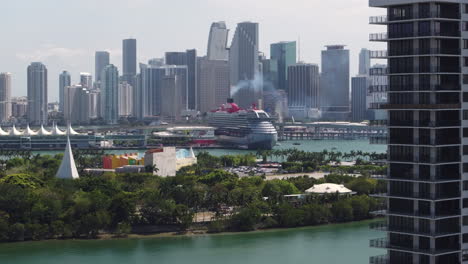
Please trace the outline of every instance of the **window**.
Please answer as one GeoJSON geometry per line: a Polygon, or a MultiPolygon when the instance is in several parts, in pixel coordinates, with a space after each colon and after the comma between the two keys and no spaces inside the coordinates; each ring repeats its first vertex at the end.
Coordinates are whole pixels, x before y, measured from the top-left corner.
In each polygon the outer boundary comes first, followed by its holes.
{"type": "Polygon", "coordinates": [[[468,234],[463,234],[463,243],[468,243],[468,234]]]}
{"type": "Polygon", "coordinates": [[[468,145],[464,145],[463,148],[463,155],[468,155],[468,145]]]}
{"type": "Polygon", "coordinates": [[[468,84],[468,75],[464,74],[466,75],[463,75],[463,84],[468,84]]]}
{"type": "Polygon", "coordinates": [[[468,4],[464,4],[464,13],[467,14],[468,14],[468,4]]]}
{"type": "Polygon", "coordinates": [[[463,26],[462,27],[463,31],[468,31],[468,22],[463,22],[463,26]]]}
{"type": "Polygon", "coordinates": [[[468,102],[468,92],[463,92],[463,102],[468,102]]]}
{"type": "Polygon", "coordinates": [[[468,67],[468,57],[463,57],[463,58],[464,64],[463,62],[464,67],[468,67]]]}
{"type": "Polygon", "coordinates": [[[463,201],[463,208],[468,208],[468,198],[464,198],[463,201]]]}
{"type": "Polygon", "coordinates": [[[468,137],[468,128],[463,128],[463,137],[468,137]]]}
{"type": "Polygon", "coordinates": [[[463,120],[468,120],[468,110],[463,110],[463,120]]]}
{"type": "Polygon", "coordinates": [[[464,39],[463,42],[463,47],[464,49],[468,49],[468,39],[464,39]]]}
{"type": "Polygon", "coordinates": [[[464,191],[468,190],[468,181],[463,181],[463,189],[464,191]]]}
{"type": "Polygon", "coordinates": [[[468,172],[468,163],[463,163],[463,172],[466,173],[468,172]]]}
{"type": "Polygon", "coordinates": [[[468,216],[463,216],[463,225],[466,226],[468,225],[468,216]]]}

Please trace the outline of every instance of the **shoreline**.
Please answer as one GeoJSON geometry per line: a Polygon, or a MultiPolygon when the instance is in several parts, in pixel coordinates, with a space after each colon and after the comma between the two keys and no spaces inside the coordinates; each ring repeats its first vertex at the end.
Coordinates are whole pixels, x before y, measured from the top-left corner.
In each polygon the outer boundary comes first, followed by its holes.
{"type": "Polygon", "coordinates": [[[101,241],[124,240],[155,239],[180,238],[194,238],[216,236],[226,236],[264,234],[278,232],[285,232],[293,230],[310,229],[338,226],[339,225],[350,225],[362,223],[362,224],[374,222],[383,219],[381,218],[373,218],[364,220],[339,223],[333,223],[310,226],[288,227],[283,228],[279,227],[264,229],[258,229],[250,231],[236,231],[230,232],[228,231],[216,233],[210,233],[205,229],[196,229],[185,232],[170,232],[154,233],[142,234],[132,233],[125,236],[116,236],[110,233],[99,234],[97,238],[71,238],[63,239],[55,238],[57,239],[37,240],[18,241],[6,242],[1,242],[0,245],[11,245],[19,243],[53,242],[66,241],[101,241]]]}

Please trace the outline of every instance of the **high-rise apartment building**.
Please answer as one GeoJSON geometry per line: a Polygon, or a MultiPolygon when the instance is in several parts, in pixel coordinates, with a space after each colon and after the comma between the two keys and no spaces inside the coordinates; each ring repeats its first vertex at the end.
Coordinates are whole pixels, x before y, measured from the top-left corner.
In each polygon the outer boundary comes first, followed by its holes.
{"type": "Polygon", "coordinates": [[[132,115],[133,105],[133,96],[134,92],[132,86],[125,82],[121,82],[119,85],[119,116],[122,116],[127,117],[131,115],[132,115]]]}
{"type": "Polygon", "coordinates": [[[85,72],[81,72],[80,75],[80,85],[85,88],[90,89],[94,88],[93,87],[92,75],[89,73],[85,72]]]}
{"type": "Polygon", "coordinates": [[[96,51],[95,54],[95,78],[96,82],[100,82],[101,81],[101,77],[102,71],[106,66],[110,64],[110,53],[106,51],[96,51]]]}
{"type": "Polygon", "coordinates": [[[232,41],[229,51],[229,59],[231,95],[240,107],[247,108],[262,99],[263,84],[258,77],[260,64],[259,63],[259,27],[258,23],[248,22],[244,22],[238,24],[235,32],[232,41]]]}
{"type": "Polygon", "coordinates": [[[350,89],[349,80],[350,77],[349,50],[345,49],[343,45],[329,45],[321,54],[321,68],[322,72],[321,77],[321,85],[320,87],[321,95],[320,105],[322,112],[324,119],[343,120],[348,118],[350,102],[349,93],[350,89]]]}
{"type": "Polygon", "coordinates": [[[11,73],[5,72],[7,73],[0,73],[0,123],[7,122],[10,118],[12,116],[11,95],[11,73]]]}
{"type": "Polygon", "coordinates": [[[359,75],[369,75],[370,63],[370,52],[368,49],[364,48],[362,48],[359,54],[359,75]]]}
{"type": "Polygon", "coordinates": [[[367,119],[367,110],[366,103],[367,91],[369,84],[369,79],[367,75],[362,75],[360,76],[356,76],[351,79],[351,120],[354,122],[361,122],[367,119]]]}
{"type": "Polygon", "coordinates": [[[289,89],[288,93],[288,101],[289,107],[304,108],[319,108],[319,69],[318,65],[314,64],[301,63],[297,63],[288,67],[288,85],[289,89]]]}
{"type": "Polygon", "coordinates": [[[370,0],[370,7],[386,8],[387,16],[371,17],[370,23],[386,25],[387,33],[370,34],[370,40],[386,42],[388,50],[386,56],[388,63],[388,103],[376,105],[377,108],[388,110],[388,167],[387,174],[381,177],[387,181],[387,193],[376,195],[385,199],[386,203],[381,213],[386,216],[385,222],[373,224],[374,228],[387,232],[384,238],[371,240],[370,246],[386,249],[388,255],[371,257],[370,263],[409,264],[455,264],[468,263],[468,159],[466,148],[468,132],[468,112],[466,91],[468,91],[468,66],[466,58],[468,54],[468,33],[466,25],[468,21],[468,0],[427,1],[419,0],[370,0]]]}
{"type": "Polygon", "coordinates": [[[27,97],[14,97],[13,96],[11,106],[12,104],[12,116],[18,120],[20,119],[24,119],[27,113],[27,109],[28,101],[27,97]]]}
{"type": "Polygon", "coordinates": [[[229,31],[226,26],[226,23],[222,21],[212,23],[210,30],[208,43],[207,50],[207,56],[206,56],[208,60],[215,60],[228,61],[229,55],[227,47],[228,35],[229,31]]]}
{"type": "Polygon", "coordinates": [[[85,87],[81,85],[74,85],[65,87],[64,94],[64,116],[65,120],[71,124],[85,124],[89,123],[90,115],[90,101],[89,90],[85,87]]]}
{"type": "Polygon", "coordinates": [[[278,73],[278,87],[274,88],[284,90],[288,92],[288,67],[296,63],[296,41],[283,41],[285,42],[274,43],[270,45],[270,55],[271,59],[277,61],[278,73]]]}
{"type": "Polygon", "coordinates": [[[47,109],[48,97],[48,88],[47,69],[45,65],[39,62],[32,62],[27,69],[27,86],[28,108],[27,115],[29,123],[36,125],[47,124],[48,120],[48,113],[47,109]]]}
{"type": "Polygon", "coordinates": [[[59,76],[59,111],[63,113],[64,111],[64,91],[65,87],[67,87],[71,85],[71,76],[69,72],[67,71],[63,71],[59,76]]]}
{"type": "Polygon", "coordinates": [[[199,111],[203,113],[213,110],[225,103],[226,99],[230,97],[229,92],[229,66],[227,61],[217,60],[210,60],[205,57],[198,59],[198,70],[199,68],[198,81],[199,92],[198,99],[199,111]]]}
{"type": "Polygon", "coordinates": [[[104,68],[101,77],[102,86],[101,91],[101,113],[104,120],[107,124],[116,124],[118,120],[119,114],[119,109],[118,105],[119,101],[119,73],[117,67],[111,64],[104,68]]]}

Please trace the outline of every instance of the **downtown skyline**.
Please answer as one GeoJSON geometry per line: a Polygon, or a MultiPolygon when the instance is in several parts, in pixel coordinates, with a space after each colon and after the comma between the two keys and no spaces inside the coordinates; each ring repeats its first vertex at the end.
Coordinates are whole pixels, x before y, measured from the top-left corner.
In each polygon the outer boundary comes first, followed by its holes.
{"type": "MultiPolygon", "coordinates": [[[[281,4],[277,1],[267,2],[272,9],[265,9],[256,1],[247,12],[241,12],[234,4],[218,5],[212,1],[201,2],[199,7],[193,7],[191,3],[186,3],[187,10],[191,6],[195,13],[184,18],[185,9],[180,13],[181,21],[168,24],[163,21],[169,14],[162,14],[154,19],[142,19],[147,12],[146,7],[150,9],[158,5],[173,11],[182,4],[153,3],[141,0],[133,2],[134,7],[128,7],[127,1],[115,1],[115,14],[108,16],[104,14],[104,19],[97,21],[95,11],[88,12],[90,18],[79,23],[63,22],[58,26],[53,20],[60,14],[54,14],[37,22],[32,26],[26,27],[21,19],[27,16],[34,18],[38,15],[21,4],[8,3],[5,8],[19,15],[12,17],[6,16],[6,25],[10,26],[5,33],[9,38],[4,41],[0,55],[3,59],[0,65],[0,72],[12,72],[12,96],[26,95],[26,78],[25,69],[30,62],[39,61],[45,64],[49,71],[49,101],[58,101],[58,76],[64,69],[70,72],[73,83],[78,83],[79,72],[94,72],[94,52],[102,50],[110,51],[110,62],[121,69],[122,54],[121,41],[126,38],[136,38],[138,42],[137,62],[146,62],[152,58],[162,58],[167,51],[177,51],[195,48],[199,56],[205,55],[210,25],[214,21],[224,20],[230,30],[228,44],[230,45],[236,24],[245,21],[259,22],[259,50],[269,57],[269,44],[281,41],[297,41],[300,37],[301,61],[320,64],[320,51],[325,44],[345,44],[351,52],[351,76],[356,75],[359,50],[364,47],[373,48],[368,42],[368,21],[365,17],[353,18],[353,12],[363,12],[371,14],[366,1],[357,0],[349,1],[337,1],[331,4],[323,5],[298,1],[292,1],[290,6],[282,9],[273,8],[281,4]],[[343,28],[334,17],[321,15],[320,11],[325,12],[332,11],[336,14],[351,19],[353,27],[343,28]],[[128,8],[129,23],[123,25],[117,16],[124,8],[128,8]],[[212,12],[204,16],[194,15],[202,7],[211,7],[212,12]],[[307,16],[292,17],[293,12],[300,13],[304,7],[311,7],[307,16]],[[328,27],[312,27],[324,24],[328,27]],[[85,34],[86,38],[78,37],[85,34]],[[43,34],[37,35],[38,30],[43,34]],[[180,34],[173,34],[176,30],[180,34]],[[96,25],[91,27],[90,23],[96,25]],[[283,22],[287,18],[287,23],[283,22]]],[[[55,1],[49,0],[40,7],[35,7],[36,3],[30,3],[30,7],[38,12],[50,8],[55,1]]],[[[86,9],[86,1],[82,1],[78,7],[73,3],[66,8],[86,9]]],[[[92,8],[104,8],[105,1],[101,1],[92,8]]]]}

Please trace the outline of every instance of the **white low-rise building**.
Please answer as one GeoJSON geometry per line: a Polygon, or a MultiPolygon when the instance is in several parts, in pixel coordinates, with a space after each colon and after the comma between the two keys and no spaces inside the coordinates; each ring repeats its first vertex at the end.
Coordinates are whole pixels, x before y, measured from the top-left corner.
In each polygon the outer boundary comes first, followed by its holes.
{"type": "Polygon", "coordinates": [[[350,195],[354,194],[354,192],[347,188],[343,185],[330,183],[325,183],[323,184],[317,184],[310,188],[305,191],[307,194],[332,194],[336,193],[350,195]]]}

